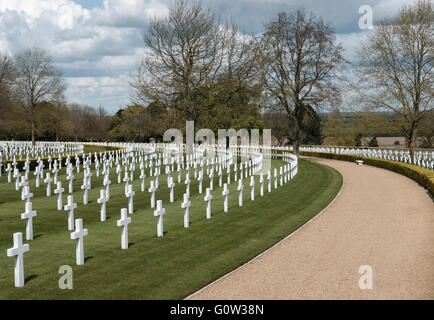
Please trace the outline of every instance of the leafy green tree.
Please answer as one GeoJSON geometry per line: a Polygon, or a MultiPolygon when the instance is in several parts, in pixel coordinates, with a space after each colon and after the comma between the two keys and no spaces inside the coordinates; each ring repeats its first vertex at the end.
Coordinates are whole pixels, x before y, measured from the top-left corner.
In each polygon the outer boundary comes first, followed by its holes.
{"type": "Polygon", "coordinates": [[[377,138],[374,136],[369,142],[369,147],[376,147],[380,146],[378,144],[377,138]]]}
{"type": "Polygon", "coordinates": [[[362,134],[360,133],[358,133],[355,138],[355,146],[360,147],[362,144],[361,140],[362,138],[362,134]]]}

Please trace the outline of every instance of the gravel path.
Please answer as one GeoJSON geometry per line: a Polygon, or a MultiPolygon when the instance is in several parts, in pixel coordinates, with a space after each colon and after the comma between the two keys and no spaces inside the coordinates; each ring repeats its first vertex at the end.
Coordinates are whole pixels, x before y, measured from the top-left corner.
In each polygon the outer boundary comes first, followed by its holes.
{"type": "Polygon", "coordinates": [[[297,232],[261,256],[193,295],[188,299],[386,299],[434,299],[434,203],[425,190],[413,181],[401,175],[387,170],[364,165],[360,166],[349,162],[324,159],[308,158],[336,169],[343,175],[344,185],[340,194],[328,208],[297,232]],[[359,289],[359,268],[362,264],[372,266],[373,289],[359,289]]]}

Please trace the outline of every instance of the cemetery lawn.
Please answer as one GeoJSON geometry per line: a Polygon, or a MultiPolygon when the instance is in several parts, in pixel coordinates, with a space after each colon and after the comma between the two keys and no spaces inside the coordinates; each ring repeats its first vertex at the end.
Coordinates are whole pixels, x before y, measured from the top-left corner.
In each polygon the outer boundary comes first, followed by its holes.
{"type": "MultiPolygon", "coordinates": [[[[7,175],[0,176],[0,299],[182,299],[251,259],[294,231],[318,213],[332,201],[342,187],[342,177],[335,169],[300,159],[298,175],[282,187],[275,188],[268,194],[266,176],[264,184],[264,197],[259,196],[259,176],[255,177],[255,201],[250,200],[249,179],[244,179],[244,204],[242,208],[238,208],[238,193],[233,178],[229,187],[229,213],[223,213],[222,188],[218,187],[218,175],[214,179],[214,187],[212,203],[212,219],[206,220],[204,194],[198,195],[198,184],[192,173],[190,219],[190,229],[183,228],[183,210],[180,205],[185,188],[185,183],[177,184],[177,173],[171,175],[175,177],[175,203],[170,203],[165,174],[159,176],[160,187],[156,193],[156,200],[161,199],[166,210],[164,217],[164,238],[157,238],[157,218],[150,207],[150,192],[140,192],[139,170],[135,171],[134,190],[134,213],[130,216],[132,221],[128,229],[130,246],[128,250],[121,250],[121,229],[115,225],[120,216],[120,208],[127,207],[128,201],[124,194],[124,183],[118,184],[114,168],[111,169],[111,198],[107,205],[107,221],[99,222],[100,205],[96,201],[102,188],[102,176],[97,178],[92,164],[92,188],[89,192],[89,204],[84,207],[81,186],[84,172],[74,173],[74,201],[79,205],[75,212],[75,218],[83,218],[83,225],[90,232],[84,239],[85,263],[82,267],[75,264],[75,240],[71,240],[67,227],[67,213],[56,209],[57,196],[45,197],[45,184],[36,190],[33,172],[29,175],[30,190],[34,193],[33,208],[39,214],[33,219],[34,241],[22,240],[30,245],[30,251],[24,254],[25,288],[14,288],[13,258],[6,257],[6,249],[12,247],[12,236],[14,232],[22,232],[25,239],[25,220],[19,219],[25,205],[13,183],[7,183],[7,175]],[[61,275],[58,270],[64,264],[73,268],[73,290],[60,290],[58,284],[61,275]]],[[[67,191],[64,167],[58,179],[67,191]]],[[[272,167],[278,167],[284,163],[280,160],[272,160],[272,167]]],[[[210,185],[205,174],[203,190],[210,185]]],[[[63,203],[66,203],[67,193],[63,193],[63,203]]],[[[149,177],[146,177],[146,191],[149,186],[149,177]]]]}

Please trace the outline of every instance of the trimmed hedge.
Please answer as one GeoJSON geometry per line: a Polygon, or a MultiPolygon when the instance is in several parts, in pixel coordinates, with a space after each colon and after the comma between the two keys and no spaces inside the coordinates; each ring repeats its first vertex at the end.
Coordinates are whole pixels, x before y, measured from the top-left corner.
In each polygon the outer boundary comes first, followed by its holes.
{"type": "Polygon", "coordinates": [[[110,151],[123,150],[126,148],[122,147],[113,146],[105,145],[99,145],[83,144],[84,148],[101,149],[101,151],[110,151]]]}
{"type": "Polygon", "coordinates": [[[413,165],[390,160],[379,159],[367,157],[352,155],[341,154],[327,153],[316,152],[300,151],[300,155],[318,157],[346,161],[355,162],[355,160],[363,160],[365,164],[390,170],[400,174],[404,175],[413,180],[428,190],[430,194],[434,197],[434,171],[423,168],[413,165]]]}

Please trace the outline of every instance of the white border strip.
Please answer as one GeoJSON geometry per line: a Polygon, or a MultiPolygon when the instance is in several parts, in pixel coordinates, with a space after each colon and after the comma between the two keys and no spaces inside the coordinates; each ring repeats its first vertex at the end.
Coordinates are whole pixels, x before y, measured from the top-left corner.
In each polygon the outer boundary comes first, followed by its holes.
{"type": "MultiPolygon", "coordinates": [[[[340,195],[344,187],[344,180],[342,180],[342,184],[341,188],[338,193],[332,201],[323,209],[317,214],[294,231],[290,234],[281,240],[276,243],[266,250],[232,271],[226,274],[219,278],[202,288],[183,299],[183,300],[187,300],[192,297],[200,293],[205,290],[209,287],[222,280],[241,269],[259,258],[263,255],[291,237],[304,228],[308,224],[316,218],[322,214],[331,206],[340,195]]],[[[340,173],[343,179],[342,174],[334,168],[332,168],[340,173]]]]}

